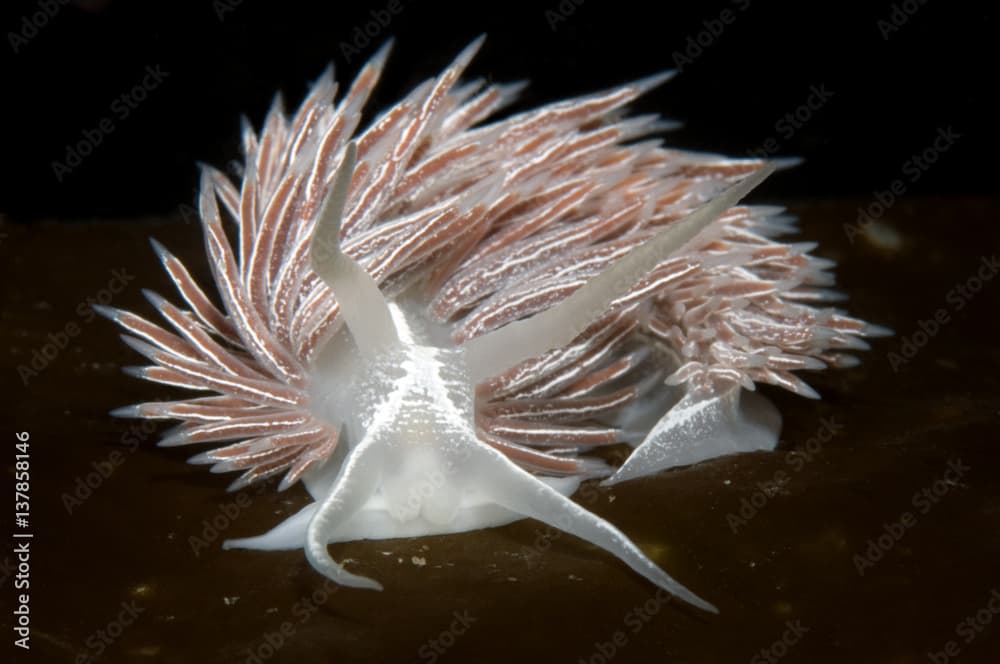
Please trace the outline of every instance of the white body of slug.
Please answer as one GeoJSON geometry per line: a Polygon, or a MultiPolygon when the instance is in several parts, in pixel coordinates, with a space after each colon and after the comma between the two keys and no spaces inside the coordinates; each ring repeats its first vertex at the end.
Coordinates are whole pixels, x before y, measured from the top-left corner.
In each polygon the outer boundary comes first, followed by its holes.
{"type": "Polygon", "coordinates": [[[231,490],[284,472],[279,491],[302,479],[314,501],[264,535],[226,542],[226,547],[303,550],[314,568],[343,585],[380,589],[378,582],[346,571],[327,550],[332,542],[454,533],[534,518],[603,548],[660,587],[703,609],[715,610],[656,566],[623,532],[569,498],[585,478],[614,483],[736,452],[774,449],[781,419],[769,402],[752,391],[757,380],[816,397],[792,371],[854,364],[842,351],[867,347],[860,338],[886,332],[830,309],[811,307],[828,296],[830,262],[806,255],[810,247],[773,241],[791,227],[773,208],[733,206],[775,169],[773,164],[684,153],[635,139],[663,128],[653,117],[623,118],[622,107],[669,76],[661,75],[483,125],[482,120],[513,99],[518,86],[456,85],[478,46],[477,40],[439,78],[423,83],[351,141],[386,54],[376,54],[336,106],[332,73],[320,78],[291,122],[276,104],[259,136],[245,127],[246,174],[240,188],[211,168],[202,173],[200,215],[221,310],[213,303],[178,259],[154,242],[154,247],[189,308],[183,310],[156,294],[146,293],[172,330],[125,311],[97,308],[131,333],[124,341],[153,362],[131,373],[167,385],[215,393],[179,401],[147,403],[115,410],[115,415],[183,420],[160,445],[227,443],[189,459],[219,472],[244,471],[231,490]],[[589,451],[625,442],[635,448],[623,465],[614,469],[589,451]],[[223,211],[238,224],[238,242],[232,245],[223,226],[223,211]]]}
{"type": "MultiPolygon", "coordinates": [[[[303,547],[313,566],[343,585],[381,589],[377,581],[350,573],[330,557],[326,546],[337,541],[449,533],[504,524],[521,517],[532,517],[608,549],[642,575],[695,606],[711,611],[715,608],[680,585],[643,554],[619,529],[568,499],[579,480],[546,480],[532,475],[479,439],[476,429],[475,385],[485,376],[568,342],[648,269],[644,262],[661,260],[656,252],[682,246],[770,173],[764,168],[660,236],[575,293],[574,299],[545,313],[461,347],[432,345],[432,324],[407,316],[406,308],[386,301],[367,272],[339,250],[340,225],[347,187],[355,166],[355,146],[350,145],[313,239],[313,267],[337,295],[349,334],[333,338],[321,354],[312,392],[312,408],[319,419],[339,423],[347,444],[347,457],[316,470],[304,480],[316,501],[262,537],[231,541],[226,546],[267,549],[303,547]]],[[[678,419],[655,426],[644,447],[659,448],[640,464],[640,472],[755,447],[769,449],[776,441],[776,429],[762,428],[749,442],[736,438],[747,431],[738,426],[736,395],[727,395],[723,403],[703,402],[680,409],[678,419]],[[678,439],[685,440],[684,457],[670,451],[678,439]]]]}
{"type": "Polygon", "coordinates": [[[375,581],[349,573],[329,557],[326,546],[333,542],[453,533],[505,524],[521,518],[532,517],[592,541],[610,550],[647,578],[701,608],[712,608],[660,571],[621,531],[567,499],[580,483],[576,478],[536,478],[478,439],[474,424],[475,395],[464,349],[429,346],[413,338],[401,308],[391,306],[400,336],[400,347],[370,359],[363,356],[349,338],[341,335],[332,345],[331,366],[317,386],[316,409],[332,421],[342,422],[348,452],[339,465],[335,459],[304,480],[316,501],[264,536],[227,542],[228,547],[268,549],[304,548],[313,565],[339,583],[357,587],[381,588],[375,581]]]}

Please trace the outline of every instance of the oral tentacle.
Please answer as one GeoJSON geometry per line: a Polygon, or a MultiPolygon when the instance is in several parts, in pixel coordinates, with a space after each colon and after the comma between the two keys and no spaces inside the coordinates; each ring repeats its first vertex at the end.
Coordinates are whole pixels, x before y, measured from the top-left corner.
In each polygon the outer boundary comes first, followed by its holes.
{"type": "Polygon", "coordinates": [[[318,571],[337,583],[344,586],[377,590],[382,590],[382,585],[373,579],[349,572],[340,564],[333,560],[328,551],[328,544],[335,538],[338,527],[361,509],[374,493],[380,482],[385,453],[381,446],[372,441],[362,443],[350,453],[333,487],[317,508],[306,530],[305,553],[311,565],[318,571]]]}
{"type": "Polygon", "coordinates": [[[502,453],[479,443],[467,446],[469,458],[463,463],[464,471],[475,477],[479,487],[499,505],[514,512],[533,518],[592,543],[613,554],[650,581],[693,606],[712,613],[718,612],[714,606],[696,595],[672,578],[644,554],[625,534],[605,520],[587,510],[508,460],[502,453]]]}

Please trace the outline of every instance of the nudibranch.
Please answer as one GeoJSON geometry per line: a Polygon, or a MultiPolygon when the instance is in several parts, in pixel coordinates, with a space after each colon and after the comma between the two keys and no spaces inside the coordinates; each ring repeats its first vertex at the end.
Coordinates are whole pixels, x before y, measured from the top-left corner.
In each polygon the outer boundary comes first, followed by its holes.
{"type": "Polygon", "coordinates": [[[331,558],[328,545],[342,541],[457,533],[532,517],[604,548],[656,585],[706,611],[715,609],[665,573],[619,529],[569,498],[584,479],[618,482],[732,453],[774,449],[781,422],[776,409],[753,388],[767,382],[811,398],[818,395],[793,372],[854,365],[850,351],[867,348],[863,338],[885,332],[830,307],[831,262],[809,255],[812,245],[776,241],[795,226],[780,208],[737,205],[777,164],[667,149],[654,135],[666,127],[656,116],[627,117],[625,106],[669,77],[668,73],[492,121],[494,114],[515,100],[521,86],[459,81],[482,39],[467,47],[439,77],[424,82],[360,131],[361,112],[383,69],[387,46],[368,62],[340,100],[331,70],[322,75],[290,118],[277,98],[258,135],[246,122],[243,130],[244,174],[239,186],[210,166],[202,170],[199,211],[219,307],[177,258],[154,241],[154,248],[186,304],[180,307],[151,291],[145,294],[166,325],[117,309],[100,310],[130,333],[122,338],[152,364],[126,370],[146,380],[210,393],[185,400],[145,403],[112,411],[118,416],[183,420],[160,445],[225,444],[190,458],[219,472],[243,471],[231,490],[281,474],[280,491],[302,481],[314,501],[264,535],[226,542],[227,547],[273,550],[302,548],[313,567],[341,585],[379,589],[377,581],[351,573],[331,558]],[[611,466],[593,451],[622,443],[633,449],[620,468],[611,466]],[[224,224],[236,225],[232,244],[224,224]]]}

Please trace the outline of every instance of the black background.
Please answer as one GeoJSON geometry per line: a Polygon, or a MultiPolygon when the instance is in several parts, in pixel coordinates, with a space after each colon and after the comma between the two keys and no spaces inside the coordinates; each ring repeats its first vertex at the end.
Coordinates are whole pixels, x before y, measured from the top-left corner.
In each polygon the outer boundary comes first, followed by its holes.
{"type": "Polygon", "coordinates": [[[0,210],[16,221],[134,217],[167,213],[193,197],[199,159],[222,167],[239,156],[239,117],[243,112],[258,127],[276,90],[283,92],[290,108],[298,103],[310,82],[332,61],[343,85],[387,37],[397,41],[369,115],[395,101],[420,81],[439,72],[462,47],[482,32],[489,38],[468,74],[502,81],[531,79],[518,109],[609,86],[675,66],[676,54],[694,55],[676,78],[641,101],[637,108],[685,123],[666,138],[673,146],[743,156],[775,136],[781,156],[804,156],[806,163],[769,183],[768,193],[783,196],[871,196],[902,174],[906,160],[931,145],[938,131],[950,127],[962,137],[907,189],[907,193],[955,194],[995,192],[997,142],[994,130],[996,11],[991,5],[933,0],[860,4],[750,1],[647,4],[575,0],[529,3],[451,4],[420,0],[390,2],[306,3],[221,0],[194,3],[38,0],[8,7],[3,19],[4,141],[0,210]],[[104,117],[113,117],[114,131],[59,182],[52,165],[104,117]],[[111,111],[114,100],[142,81],[147,66],[158,66],[169,75],[123,120],[111,111]],[[823,86],[834,94],[793,135],[778,131],[775,123],[807,101],[812,86],[823,86]],[[715,36],[706,36],[725,9],[735,18],[715,36]],[[689,50],[699,37],[707,47],[689,50]],[[33,33],[26,23],[44,23],[33,33]]]}
{"type": "MultiPolygon", "coordinates": [[[[820,255],[838,262],[838,280],[855,315],[896,330],[894,337],[876,339],[859,368],[804,375],[824,398],[813,401],[764,387],[782,414],[782,443],[776,453],[731,456],[598,493],[580,503],[620,527],[686,585],[720,606],[719,617],[667,606],[613,658],[613,662],[759,662],[794,619],[812,630],[781,662],[921,662],[961,639],[960,663],[998,662],[999,618],[970,645],[955,634],[955,624],[983,608],[996,587],[1000,546],[1000,354],[996,341],[1000,280],[981,276],[1000,245],[996,190],[996,2],[874,0],[862,3],[751,0],[649,4],[584,0],[481,4],[402,0],[384,27],[389,0],[332,3],[118,0],[35,0],[0,4],[0,127],[0,377],[6,376],[0,429],[32,435],[32,651],[14,662],[78,661],[127,601],[137,599],[147,611],[99,661],[246,662],[323,583],[300,553],[223,551],[221,539],[263,533],[308,500],[300,487],[281,494],[267,488],[199,554],[190,545],[235,497],[223,491],[228,480],[183,463],[193,449],[156,449],[154,425],[108,417],[107,409],[176,393],[120,375],[120,368],[140,361],[87,306],[94,299],[149,315],[140,289],[174,290],[146,242],[152,234],[183,258],[204,286],[212,283],[199,232],[182,223],[181,204],[192,202],[199,160],[224,168],[239,155],[239,115],[259,126],[276,90],[294,107],[315,77],[332,61],[343,85],[390,35],[397,42],[368,117],[443,69],[461,48],[483,32],[489,38],[468,74],[503,81],[531,79],[518,110],[666,70],[698,37],[707,43],[675,79],[637,103],[637,112],[659,112],[686,125],[666,136],[672,146],[741,156],[778,136],[778,155],[805,157],[803,166],[773,176],[752,201],[786,203],[803,218],[803,239],[818,240],[820,255]],[[972,467],[937,506],[860,577],[857,563],[913,505],[913,492],[936,486],[956,458],[972,467]],[[874,233],[855,238],[846,224],[894,181],[905,182],[904,202],[886,211],[874,233]],[[59,183],[51,165],[105,117],[114,117],[114,131],[59,183]],[[126,119],[115,117],[112,105],[154,66],[170,73],[126,119]],[[913,182],[903,165],[949,127],[962,136],[913,182]],[[72,514],[64,499],[115,454],[128,459],[72,514]],[[814,85],[834,93],[790,138],[775,125],[806,102],[814,85]],[[19,372],[71,325],[80,331],[29,383],[19,372]],[[767,503],[738,534],[727,519],[760,497],[767,503]],[[49,1],[59,10],[23,44],[18,36],[49,1]],[[825,421],[841,423],[843,432],[815,449],[825,421]],[[726,8],[735,16],[716,37],[706,29],[726,8]],[[894,32],[886,22],[904,6],[917,10],[894,32]],[[974,283],[976,293],[954,305],[954,289],[974,283]],[[110,281],[127,271],[129,288],[112,294],[110,281]],[[792,454],[812,459],[797,475],[792,454]],[[377,35],[355,44],[366,27],[377,35]]],[[[654,588],[611,556],[526,520],[465,535],[343,544],[334,553],[385,584],[386,594],[342,589],[326,597],[269,663],[410,662],[466,608],[479,620],[440,662],[599,662],[596,645],[629,628],[624,616],[649,602],[654,588]]],[[[14,600],[5,561],[0,552],[0,593],[14,600]]]]}

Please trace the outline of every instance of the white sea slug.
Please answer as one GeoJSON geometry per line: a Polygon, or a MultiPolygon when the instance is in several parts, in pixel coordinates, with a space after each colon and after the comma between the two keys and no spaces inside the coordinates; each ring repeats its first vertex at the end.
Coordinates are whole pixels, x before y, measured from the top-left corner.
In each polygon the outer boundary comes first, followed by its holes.
{"type": "Polygon", "coordinates": [[[315,501],[262,536],[226,542],[227,547],[303,550],[314,568],[342,585],[379,589],[378,582],[346,571],[327,551],[332,542],[463,532],[532,517],[603,547],[655,584],[702,609],[715,610],[655,565],[623,532],[568,498],[589,477],[617,482],[731,453],[774,448],[781,420],[773,406],[753,391],[757,382],[772,383],[809,397],[818,396],[793,371],[854,365],[846,351],[867,348],[862,338],[883,330],[816,304],[828,299],[831,262],[808,255],[811,246],[773,240],[793,226],[775,207],[733,206],[773,170],[774,164],[675,151],[648,137],[664,127],[655,116],[627,117],[624,106],[669,77],[662,75],[489,122],[491,116],[515,99],[520,86],[458,81],[482,41],[477,39],[436,79],[426,81],[359,132],[361,111],[383,69],[387,47],[367,63],[340,101],[331,71],[320,77],[297,112],[288,119],[276,100],[259,135],[244,127],[245,175],[239,186],[211,167],[201,173],[200,214],[220,308],[179,261],[154,241],[155,248],[186,304],[182,308],[151,292],[147,297],[169,325],[162,327],[125,310],[101,309],[130,333],[123,339],[153,364],[131,372],[148,380],[215,394],[178,401],[146,403],[116,410],[114,415],[183,420],[160,445],[227,443],[190,459],[219,471],[244,470],[232,489],[283,473],[279,491],[301,480],[315,501]],[[590,453],[597,448],[624,443],[635,449],[617,469],[590,453]],[[237,247],[227,240],[225,223],[236,224],[237,247]]]}

